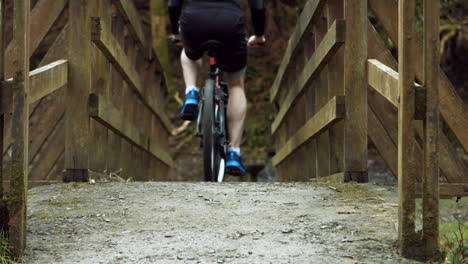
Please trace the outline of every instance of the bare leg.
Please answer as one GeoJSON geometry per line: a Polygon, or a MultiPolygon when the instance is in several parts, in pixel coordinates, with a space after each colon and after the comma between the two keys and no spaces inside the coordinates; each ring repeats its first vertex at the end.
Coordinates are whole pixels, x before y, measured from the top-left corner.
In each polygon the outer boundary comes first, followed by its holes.
{"type": "Polygon", "coordinates": [[[244,84],[244,75],[239,76],[241,77],[230,79],[226,79],[229,87],[229,97],[227,113],[229,135],[231,143],[231,147],[235,148],[239,148],[242,140],[242,136],[247,109],[247,100],[245,95],[244,84]]]}
{"type": "Polygon", "coordinates": [[[186,86],[186,92],[188,92],[191,88],[196,87],[197,78],[198,72],[198,68],[200,68],[202,63],[202,60],[200,59],[196,61],[192,60],[185,55],[185,51],[184,49],[181,53],[181,63],[183,71],[183,75],[186,86]]]}

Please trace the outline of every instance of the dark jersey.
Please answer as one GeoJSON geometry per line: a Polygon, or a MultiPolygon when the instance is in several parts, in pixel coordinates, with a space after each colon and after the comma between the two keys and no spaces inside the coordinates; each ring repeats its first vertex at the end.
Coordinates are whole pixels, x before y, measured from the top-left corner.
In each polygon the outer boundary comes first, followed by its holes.
{"type": "MultiPolygon", "coordinates": [[[[265,31],[265,19],[264,0],[248,0],[251,12],[255,35],[259,36],[263,36],[265,31]]],[[[173,34],[179,34],[179,26],[178,22],[180,17],[183,4],[184,0],[168,0],[169,13],[171,24],[171,30],[173,34]]],[[[240,0],[187,0],[188,6],[193,5],[202,4],[206,5],[215,4],[221,6],[225,5],[228,6],[234,6],[240,8],[240,0]]]]}

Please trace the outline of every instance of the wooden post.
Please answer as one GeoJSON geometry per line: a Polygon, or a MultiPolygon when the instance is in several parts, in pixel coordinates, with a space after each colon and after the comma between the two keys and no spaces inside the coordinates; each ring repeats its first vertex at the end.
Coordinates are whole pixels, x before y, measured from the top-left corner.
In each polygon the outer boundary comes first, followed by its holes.
{"type": "Polygon", "coordinates": [[[367,14],[367,1],[359,0],[346,0],[344,3],[344,11],[346,22],[346,31],[344,55],[344,75],[346,115],[345,126],[345,173],[347,180],[351,180],[361,182],[367,182],[368,179],[367,174],[367,89],[368,85],[367,76],[367,25],[368,21],[367,14]]]}
{"type": "MultiPolygon", "coordinates": [[[[0,210],[4,210],[2,201],[4,192],[3,185],[3,157],[4,137],[3,133],[4,125],[4,110],[3,112],[5,106],[1,105],[2,100],[1,99],[4,95],[3,90],[4,88],[2,84],[0,87],[0,111],[1,109],[0,116],[0,149],[2,154],[0,160],[0,203],[2,206],[0,210]]],[[[4,8],[5,10],[4,0],[0,0],[0,85],[5,81],[4,68],[5,49],[4,40],[4,31],[5,25],[4,20],[5,16],[4,8]]],[[[0,226],[3,226],[3,223],[0,223],[0,226]]]]}
{"type": "Polygon", "coordinates": [[[30,0],[14,0],[13,26],[15,49],[15,55],[13,86],[13,110],[11,136],[12,136],[12,153],[10,173],[10,188],[8,204],[9,218],[9,242],[13,249],[14,255],[18,256],[22,254],[26,245],[26,212],[27,200],[26,202],[28,167],[28,137],[29,115],[28,93],[29,91],[29,28],[30,0]]]}
{"type": "MultiPolygon", "coordinates": [[[[334,125],[336,126],[331,127],[329,131],[330,141],[330,174],[336,174],[344,171],[344,140],[345,122],[341,121],[334,125]]],[[[344,61],[343,57],[344,49],[342,46],[336,53],[329,63],[329,69],[334,69],[329,71],[328,87],[329,91],[329,99],[335,96],[345,96],[343,75],[344,69],[344,61]]],[[[343,19],[344,16],[343,11],[344,4],[343,0],[330,0],[328,3],[328,28],[334,23],[336,19],[343,19]]]]}
{"type": "Polygon", "coordinates": [[[87,109],[88,99],[91,89],[91,35],[90,2],[86,0],[74,0],[69,2],[68,45],[69,73],[69,77],[66,100],[65,128],[66,132],[65,155],[65,164],[64,181],[88,181],[89,145],[89,118],[87,109]]]}
{"type": "MultiPolygon", "coordinates": [[[[117,134],[114,131],[108,130],[108,148],[111,149],[107,158],[109,172],[115,172],[124,167],[123,166],[121,161],[121,150],[124,139],[123,139],[117,134]]],[[[107,94],[117,109],[123,109],[121,102],[127,100],[126,98],[121,96],[123,93],[124,87],[126,84],[119,72],[112,66],[111,81],[111,85],[107,94]]],[[[113,35],[121,47],[124,47],[125,38],[127,33],[123,19],[121,15],[117,15],[112,18],[112,14],[108,14],[110,16],[102,21],[108,23],[107,25],[111,25],[111,30],[113,35]]],[[[107,8],[112,10],[112,4],[110,0],[106,0],[107,8]]]]}
{"type": "MultiPolygon", "coordinates": [[[[330,144],[329,131],[325,130],[317,136],[317,161],[316,165],[317,173],[317,178],[321,177],[325,177],[330,175],[330,144]]],[[[322,70],[317,77],[315,89],[316,90],[315,103],[317,112],[321,110],[325,106],[328,101],[329,96],[328,83],[328,66],[325,66],[322,70]]],[[[327,8],[323,8],[320,13],[314,26],[315,45],[315,49],[317,50],[328,30],[327,16],[328,18],[327,8]]]]}
{"type": "MultiPolygon", "coordinates": [[[[94,119],[90,118],[90,132],[93,135],[90,139],[90,155],[89,168],[95,172],[104,173],[107,171],[107,157],[112,156],[112,152],[108,152],[109,148],[107,145],[108,136],[108,132],[107,128],[94,119]]],[[[109,98],[111,95],[109,91],[110,89],[110,74],[111,66],[108,60],[96,46],[93,46],[92,50],[93,58],[93,65],[92,88],[93,93],[104,95],[109,98]]],[[[110,25],[111,17],[111,4],[110,0],[99,0],[94,2],[90,2],[94,4],[93,12],[93,16],[98,16],[106,25],[110,25]]]]}
{"type": "Polygon", "coordinates": [[[414,123],[415,101],[414,88],[415,72],[414,39],[415,0],[399,0],[399,64],[398,69],[400,77],[399,79],[400,101],[398,116],[398,180],[399,202],[399,239],[400,251],[403,256],[408,257],[419,255],[416,249],[418,238],[415,232],[415,185],[414,154],[414,123]]]}
{"type": "Polygon", "coordinates": [[[166,40],[167,38],[166,25],[167,15],[166,0],[150,0],[151,18],[152,24],[151,22],[153,40],[152,42],[157,54],[155,54],[161,63],[163,70],[162,74],[164,74],[169,93],[172,94],[175,88],[172,70],[172,64],[169,57],[169,48],[166,40]]]}
{"type": "MultiPolygon", "coordinates": [[[[0,114],[0,149],[2,154],[0,157],[0,230],[7,233],[8,221],[8,217],[6,204],[3,199],[4,199],[4,179],[3,170],[4,166],[3,161],[4,135],[4,106],[0,104],[0,109],[2,110],[0,114]]],[[[4,24],[5,14],[5,0],[0,0],[0,83],[3,83],[5,79],[4,70],[5,47],[4,42],[5,22],[4,24]]],[[[1,98],[4,96],[3,90],[6,88],[0,85],[0,102],[2,102],[1,98]]]]}
{"type": "Polygon", "coordinates": [[[423,66],[424,70],[423,81],[423,85],[426,89],[427,94],[425,128],[423,192],[423,239],[425,246],[425,255],[429,258],[436,258],[439,254],[439,163],[438,136],[440,123],[439,122],[439,104],[438,99],[439,67],[440,63],[439,50],[439,38],[440,16],[439,12],[440,0],[424,0],[424,47],[423,66]]]}

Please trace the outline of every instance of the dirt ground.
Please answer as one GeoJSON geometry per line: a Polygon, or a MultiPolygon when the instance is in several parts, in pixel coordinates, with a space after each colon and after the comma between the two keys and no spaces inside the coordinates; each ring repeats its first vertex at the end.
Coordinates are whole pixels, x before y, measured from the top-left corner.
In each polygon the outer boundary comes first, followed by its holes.
{"type": "Polygon", "coordinates": [[[28,223],[29,227],[27,256],[24,263],[38,264],[65,263],[104,263],[108,264],[133,263],[293,263],[406,263],[396,254],[397,198],[394,188],[370,185],[346,184],[337,185],[310,183],[202,183],[162,182],[134,183],[62,184],[38,187],[30,190],[29,196],[28,223]]]}

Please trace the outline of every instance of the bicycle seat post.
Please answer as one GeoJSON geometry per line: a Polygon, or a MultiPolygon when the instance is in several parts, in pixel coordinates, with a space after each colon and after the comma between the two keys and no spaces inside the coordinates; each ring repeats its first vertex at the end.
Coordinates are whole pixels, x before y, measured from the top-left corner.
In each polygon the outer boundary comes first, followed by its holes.
{"type": "Polygon", "coordinates": [[[210,55],[209,59],[210,71],[210,77],[214,78],[218,75],[219,71],[217,65],[217,61],[215,57],[211,57],[210,55]]]}

